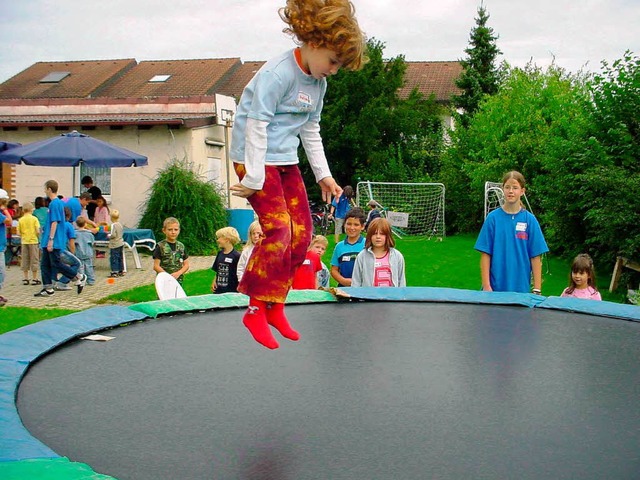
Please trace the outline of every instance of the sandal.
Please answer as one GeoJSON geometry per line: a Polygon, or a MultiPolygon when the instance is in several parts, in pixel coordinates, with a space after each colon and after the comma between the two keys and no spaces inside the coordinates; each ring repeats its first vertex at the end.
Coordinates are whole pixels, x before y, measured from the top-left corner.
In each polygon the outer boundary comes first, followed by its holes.
{"type": "Polygon", "coordinates": [[[29,285],[30,283],[28,279],[23,279],[23,285],[29,285]]]}
{"type": "Polygon", "coordinates": [[[34,279],[31,281],[31,285],[40,285],[43,283],[40,280],[34,279]]]}

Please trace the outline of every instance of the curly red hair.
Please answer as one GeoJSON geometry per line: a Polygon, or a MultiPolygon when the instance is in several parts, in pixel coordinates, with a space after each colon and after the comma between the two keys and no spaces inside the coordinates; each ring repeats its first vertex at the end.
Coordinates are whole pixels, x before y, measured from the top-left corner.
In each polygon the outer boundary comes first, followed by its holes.
{"type": "Polygon", "coordinates": [[[366,54],[366,41],[355,17],[355,8],[351,1],[347,0],[287,0],[286,6],[279,10],[280,17],[288,26],[282,31],[292,36],[298,42],[304,44],[311,44],[319,48],[326,48],[335,52],[343,67],[349,70],[360,70],[368,60],[366,54]]]}

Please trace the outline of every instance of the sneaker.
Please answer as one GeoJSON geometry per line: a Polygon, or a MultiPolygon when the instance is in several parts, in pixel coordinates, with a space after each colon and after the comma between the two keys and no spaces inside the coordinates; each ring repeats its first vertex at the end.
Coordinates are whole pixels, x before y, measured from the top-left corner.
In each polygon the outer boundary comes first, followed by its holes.
{"type": "Polygon", "coordinates": [[[33,295],[36,297],[46,297],[54,295],[55,291],[52,289],[50,290],[46,289],[42,289],[41,291],[33,295]]]}
{"type": "Polygon", "coordinates": [[[0,297],[0,307],[4,306],[8,301],[5,297],[1,296],[0,297]]]}
{"type": "Polygon", "coordinates": [[[86,284],[87,280],[87,276],[85,274],[81,274],[80,273],[79,278],[76,282],[77,289],[77,293],[80,294],[86,284]]]}
{"type": "Polygon", "coordinates": [[[68,284],[66,284],[58,282],[59,283],[54,284],[54,290],[59,291],[67,291],[72,290],[72,287],[68,284]]]}

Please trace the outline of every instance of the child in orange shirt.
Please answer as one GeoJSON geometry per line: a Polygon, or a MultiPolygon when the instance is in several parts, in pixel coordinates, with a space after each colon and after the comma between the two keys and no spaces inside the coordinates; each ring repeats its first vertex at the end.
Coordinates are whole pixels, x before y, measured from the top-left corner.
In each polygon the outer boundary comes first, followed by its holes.
{"type": "Polygon", "coordinates": [[[306,253],[305,259],[295,272],[292,285],[292,289],[298,290],[309,289],[317,289],[318,287],[317,272],[322,271],[322,265],[320,257],[313,247],[313,241],[306,253]]]}

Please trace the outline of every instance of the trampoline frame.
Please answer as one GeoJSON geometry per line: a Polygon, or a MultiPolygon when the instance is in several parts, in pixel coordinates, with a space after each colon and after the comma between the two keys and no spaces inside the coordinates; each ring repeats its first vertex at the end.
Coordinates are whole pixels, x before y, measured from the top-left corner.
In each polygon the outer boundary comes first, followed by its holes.
{"type": "MultiPolygon", "coordinates": [[[[17,411],[16,398],[19,385],[31,364],[54,349],[74,339],[114,327],[155,318],[162,315],[177,315],[191,312],[246,307],[249,298],[241,294],[224,294],[220,295],[208,295],[165,301],[146,302],[127,307],[115,306],[99,307],[66,316],[40,322],[0,335],[0,452],[0,473],[4,479],[19,478],[23,468],[46,467],[54,464],[65,471],[65,478],[91,479],[113,479],[108,476],[95,473],[89,466],[62,457],[30,434],[23,424],[17,411]]],[[[443,288],[419,287],[400,288],[344,288],[345,292],[354,300],[373,301],[458,303],[488,305],[508,305],[529,308],[543,308],[640,322],[640,309],[636,306],[569,298],[547,297],[532,294],[484,292],[443,288]]],[[[286,303],[314,303],[337,302],[336,298],[328,292],[318,291],[291,291],[286,303]]]]}

